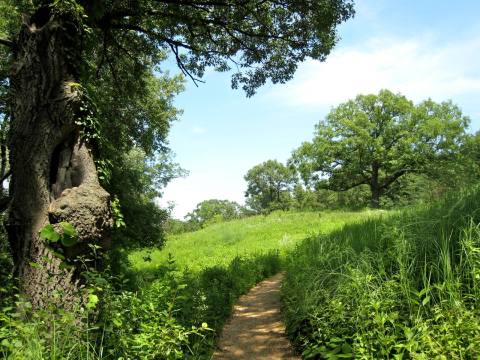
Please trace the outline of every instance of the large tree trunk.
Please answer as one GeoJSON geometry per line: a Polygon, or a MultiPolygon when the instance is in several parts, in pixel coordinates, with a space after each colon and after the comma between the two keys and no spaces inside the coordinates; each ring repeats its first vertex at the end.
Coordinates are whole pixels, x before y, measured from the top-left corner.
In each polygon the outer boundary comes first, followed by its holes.
{"type": "Polygon", "coordinates": [[[371,187],[371,207],[375,209],[381,208],[380,207],[380,195],[381,195],[380,191],[378,187],[371,187]]]}
{"type": "Polygon", "coordinates": [[[372,176],[370,185],[371,195],[371,207],[375,209],[381,208],[380,207],[380,203],[381,189],[379,183],[379,167],[378,165],[375,161],[372,165],[372,176]]]}
{"type": "Polygon", "coordinates": [[[52,295],[59,294],[63,307],[70,309],[81,304],[83,295],[78,266],[66,268],[62,265],[62,260],[51,251],[44,239],[39,236],[39,231],[49,223],[58,229],[60,221],[66,221],[72,224],[78,232],[78,244],[71,248],[62,250],[71,259],[86,251],[88,243],[100,240],[111,225],[111,218],[108,194],[99,184],[93,159],[86,143],[81,140],[76,122],[81,116],[82,93],[78,85],[82,35],[81,26],[66,15],[55,18],[48,8],[42,8],[23,25],[17,42],[16,55],[11,78],[13,106],[13,116],[10,133],[10,157],[12,172],[10,187],[12,201],[8,224],[9,239],[13,253],[16,273],[20,277],[21,289],[35,308],[43,308],[52,301],[52,295]]]}

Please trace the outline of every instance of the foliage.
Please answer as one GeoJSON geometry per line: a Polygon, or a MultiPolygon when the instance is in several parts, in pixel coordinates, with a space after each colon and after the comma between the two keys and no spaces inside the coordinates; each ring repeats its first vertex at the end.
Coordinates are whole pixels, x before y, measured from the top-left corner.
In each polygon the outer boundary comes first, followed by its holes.
{"type": "Polygon", "coordinates": [[[463,115],[458,107],[450,102],[436,103],[431,100],[426,100],[415,106],[403,96],[383,89],[378,95],[361,95],[333,109],[322,122],[317,125],[315,136],[312,142],[306,142],[293,153],[290,162],[296,166],[307,186],[313,183],[338,191],[344,191],[362,185],[369,185],[371,193],[371,202],[373,207],[378,207],[383,196],[408,173],[431,175],[444,171],[459,160],[461,146],[465,139],[469,119],[463,115]]]}
{"type": "MultiPolygon", "coordinates": [[[[122,137],[110,138],[122,140],[128,136],[124,129],[130,126],[128,119],[135,119],[134,125],[147,124],[147,129],[156,129],[148,106],[137,116],[134,111],[142,100],[150,103],[151,96],[136,96],[141,93],[154,94],[149,87],[154,67],[164,59],[167,51],[173,55],[182,71],[193,78],[202,77],[207,67],[213,67],[219,71],[227,71],[233,68],[237,69],[232,78],[232,86],[237,87],[242,85],[249,95],[270,78],[274,83],[284,82],[292,77],[298,63],[309,57],[323,61],[337,41],[336,26],[353,16],[353,3],[348,0],[327,0],[313,3],[306,1],[264,2],[260,5],[251,0],[240,4],[234,1],[178,4],[168,2],[149,1],[123,2],[77,0],[59,1],[47,0],[35,1],[17,0],[4,0],[0,9],[0,40],[2,38],[0,72],[0,100],[8,88],[8,73],[12,50],[8,44],[16,39],[21,23],[20,14],[36,15],[47,10],[60,17],[70,17],[80,23],[84,36],[82,47],[84,55],[81,65],[82,81],[85,88],[92,89],[92,97],[100,108],[100,119],[105,119],[105,113],[118,115],[114,122],[104,121],[121,133],[122,137]],[[112,103],[119,105],[118,110],[112,103]]],[[[130,135],[134,139],[141,131],[140,138],[155,133],[137,126],[129,127],[135,130],[130,135]]],[[[0,101],[1,110],[5,107],[5,101],[0,101]]]]}
{"type": "Polygon", "coordinates": [[[0,285],[0,309],[4,307],[11,306],[13,302],[14,295],[16,291],[15,283],[13,277],[12,271],[13,267],[13,262],[11,258],[9,246],[7,239],[6,233],[3,224],[3,220],[4,214],[0,214],[0,219],[0,285]]]}
{"type": "Polygon", "coordinates": [[[78,1],[83,5],[87,18],[85,22],[92,29],[96,44],[103,44],[109,50],[105,55],[108,61],[112,56],[109,52],[126,54],[123,58],[134,57],[140,65],[150,62],[155,62],[159,49],[170,51],[175,57],[181,70],[192,77],[201,77],[207,67],[213,67],[219,71],[227,71],[233,68],[237,69],[232,78],[232,84],[235,88],[242,84],[248,95],[252,95],[257,87],[263,84],[270,78],[274,83],[283,82],[291,78],[298,62],[302,61],[307,57],[324,60],[337,40],[335,27],[353,15],[353,4],[349,1],[330,0],[321,2],[291,1],[280,3],[269,0],[260,4],[253,1],[247,1],[240,4],[234,1],[214,2],[207,2],[196,4],[185,3],[180,6],[169,2],[146,1],[133,3],[78,1]]]}
{"type": "Polygon", "coordinates": [[[138,280],[142,286],[140,292],[123,292],[106,302],[104,312],[105,320],[108,325],[105,329],[105,353],[115,357],[157,359],[210,358],[215,338],[219,335],[223,325],[230,315],[237,298],[263,279],[279,271],[280,263],[278,254],[273,252],[247,258],[236,257],[227,265],[210,267],[195,273],[185,269],[179,269],[172,257],[154,270],[138,274],[138,280]]]}
{"type": "Polygon", "coordinates": [[[340,209],[358,210],[367,207],[369,200],[369,189],[364,186],[360,186],[343,192],[337,192],[332,190],[319,188],[320,189],[311,189],[300,184],[296,184],[292,192],[293,202],[293,208],[297,210],[306,211],[318,211],[340,209]]]}
{"type": "Polygon", "coordinates": [[[236,299],[259,281],[278,272],[280,267],[280,259],[276,251],[247,258],[236,257],[227,266],[214,266],[197,273],[179,269],[172,258],[151,273],[144,273],[137,280],[143,287],[135,291],[115,290],[107,285],[103,290],[100,316],[94,327],[89,322],[90,312],[65,312],[52,307],[42,311],[32,312],[27,302],[17,302],[16,307],[22,309],[21,314],[12,307],[4,307],[0,315],[0,357],[10,359],[92,359],[164,359],[209,358],[214,346],[214,341],[231,312],[236,299]]]}
{"type": "Polygon", "coordinates": [[[101,358],[95,348],[94,337],[98,335],[94,328],[79,326],[79,322],[84,321],[88,324],[88,314],[79,312],[75,313],[70,313],[59,310],[52,306],[42,311],[31,312],[30,304],[19,300],[14,304],[19,311],[15,311],[15,307],[4,307],[0,313],[0,355],[1,359],[21,360],[28,359],[37,360],[46,359],[59,360],[63,359],[78,360],[88,359],[93,360],[101,358]]]}
{"type": "Polygon", "coordinates": [[[296,180],[296,175],[293,169],[285,166],[281,163],[275,160],[269,160],[253,167],[248,171],[244,178],[247,183],[247,189],[245,193],[247,206],[257,212],[268,212],[279,209],[286,210],[291,207],[291,197],[290,192],[296,180]]]}
{"type": "Polygon", "coordinates": [[[212,199],[200,202],[192,212],[188,213],[185,217],[188,222],[192,223],[191,228],[194,229],[198,229],[210,224],[218,222],[231,220],[233,219],[240,218],[244,212],[242,206],[233,201],[212,199]]]}
{"type": "Polygon", "coordinates": [[[189,343],[202,340],[208,328],[205,322],[200,327],[192,326],[187,327],[180,324],[177,319],[177,314],[180,310],[178,300],[185,298],[185,292],[186,284],[179,283],[179,279],[173,274],[175,270],[171,262],[169,270],[147,288],[139,292],[122,291],[117,294],[111,294],[105,297],[101,320],[105,336],[104,343],[104,351],[106,356],[116,358],[169,359],[180,359],[185,358],[185,353],[189,353],[189,343]]]}
{"type": "MultiPolygon", "coordinates": [[[[237,298],[260,280],[279,271],[285,252],[306,235],[319,232],[328,233],[348,222],[368,216],[373,212],[357,213],[334,212],[330,213],[295,213],[275,212],[267,216],[258,216],[214,224],[196,233],[184,234],[167,242],[167,249],[150,253],[151,261],[143,261],[146,251],[136,251],[131,256],[134,267],[106,280],[94,279],[95,289],[98,294],[100,314],[95,326],[79,327],[78,319],[85,319],[82,314],[57,313],[57,315],[34,313],[29,317],[16,318],[13,311],[5,312],[6,317],[0,325],[1,336],[8,336],[9,344],[16,344],[15,351],[19,358],[42,359],[48,356],[53,359],[72,359],[149,358],[209,358],[217,337],[237,298]],[[177,261],[168,256],[168,252],[173,252],[177,261]],[[51,329],[55,327],[59,329],[53,337],[51,329]]],[[[1,349],[5,354],[13,350],[6,345],[1,349]]]]}
{"type": "Polygon", "coordinates": [[[195,231],[200,229],[199,225],[188,221],[185,221],[173,218],[170,213],[170,215],[168,219],[167,219],[163,225],[163,229],[166,234],[169,235],[175,235],[187,232],[190,232],[195,231]]]}
{"type": "Polygon", "coordinates": [[[144,151],[138,147],[134,147],[129,152],[122,154],[116,159],[116,163],[112,170],[113,181],[107,186],[110,192],[116,194],[118,201],[113,203],[117,206],[117,215],[120,214],[122,218],[116,217],[116,221],[123,221],[126,226],[117,227],[113,237],[114,245],[126,247],[162,246],[164,241],[163,224],[168,216],[167,211],[159,207],[155,202],[156,198],[161,196],[161,189],[173,178],[184,175],[185,171],[180,168],[178,164],[174,163],[171,155],[167,153],[157,155],[152,159],[148,159],[144,151]]]}
{"type": "Polygon", "coordinates": [[[283,292],[287,332],[302,352],[303,358],[353,358],[372,359],[383,358],[400,359],[404,358],[425,359],[476,359],[480,354],[479,298],[480,284],[480,247],[479,214],[480,192],[478,188],[472,192],[451,196],[435,205],[419,207],[390,214],[382,218],[369,218],[362,222],[348,225],[325,236],[313,237],[302,243],[288,255],[287,270],[283,292]]]}

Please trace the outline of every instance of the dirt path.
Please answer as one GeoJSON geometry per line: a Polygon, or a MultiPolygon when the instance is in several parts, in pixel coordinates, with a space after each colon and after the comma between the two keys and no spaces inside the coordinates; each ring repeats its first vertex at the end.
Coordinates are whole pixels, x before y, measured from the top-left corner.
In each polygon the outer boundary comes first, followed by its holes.
{"type": "Polygon", "coordinates": [[[281,273],[261,282],[247,294],[242,296],[235,307],[233,315],[224,328],[218,345],[218,349],[213,356],[214,360],[244,359],[255,360],[267,359],[271,360],[282,359],[296,360],[301,358],[294,355],[289,341],[284,334],[285,329],[280,312],[280,285],[283,275],[281,273]]]}

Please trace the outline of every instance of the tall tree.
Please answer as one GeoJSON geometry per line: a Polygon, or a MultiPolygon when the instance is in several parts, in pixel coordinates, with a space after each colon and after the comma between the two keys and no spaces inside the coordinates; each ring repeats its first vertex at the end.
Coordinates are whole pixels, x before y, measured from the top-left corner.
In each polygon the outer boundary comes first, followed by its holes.
{"type": "Polygon", "coordinates": [[[269,160],[265,162],[255,166],[247,172],[244,178],[247,183],[247,189],[245,193],[247,205],[254,210],[259,212],[264,211],[270,211],[278,209],[287,209],[290,207],[291,197],[290,193],[296,180],[296,175],[294,170],[275,160],[269,160]]]}
{"type": "MultiPolygon", "coordinates": [[[[126,117],[134,122],[124,122],[124,115],[129,112],[157,65],[164,59],[166,50],[172,54],[181,70],[196,82],[209,66],[219,71],[236,70],[232,78],[232,87],[241,87],[250,95],[269,78],[275,83],[283,82],[291,78],[299,62],[308,57],[324,60],[336,41],[336,26],[354,15],[351,0],[221,1],[119,0],[108,1],[88,0],[6,0],[7,11],[2,11],[0,22],[9,34],[0,41],[9,71],[2,70],[2,83],[8,94],[5,111],[10,122],[9,143],[11,170],[10,191],[11,201],[8,231],[17,273],[21,278],[22,290],[37,308],[43,306],[45,297],[57,290],[62,291],[66,305],[74,299],[79,289],[77,271],[62,268],[59,260],[52,256],[38,232],[48,223],[57,228],[62,221],[72,223],[77,230],[79,242],[75,252],[82,252],[89,242],[104,238],[111,225],[109,195],[99,183],[93,156],[95,146],[91,134],[97,121],[111,133],[142,132],[151,125],[142,115],[126,117]],[[95,103],[108,104],[95,113],[95,103]],[[105,116],[110,122],[97,116],[105,116]]],[[[158,143],[157,127],[153,126],[153,144],[158,143]]],[[[152,140],[148,135],[144,141],[152,140]]]]}
{"type": "Polygon", "coordinates": [[[378,95],[359,95],[354,99],[340,105],[331,111],[324,120],[317,125],[313,141],[303,143],[293,154],[290,162],[296,166],[305,182],[316,182],[331,190],[344,191],[365,184],[371,188],[371,206],[377,209],[380,205],[380,198],[407,173],[432,174],[436,168],[454,162],[458,157],[461,145],[465,138],[465,132],[470,120],[463,115],[459,108],[450,102],[436,103],[431,100],[424,101],[416,106],[402,95],[393,93],[383,89],[378,95]]]}

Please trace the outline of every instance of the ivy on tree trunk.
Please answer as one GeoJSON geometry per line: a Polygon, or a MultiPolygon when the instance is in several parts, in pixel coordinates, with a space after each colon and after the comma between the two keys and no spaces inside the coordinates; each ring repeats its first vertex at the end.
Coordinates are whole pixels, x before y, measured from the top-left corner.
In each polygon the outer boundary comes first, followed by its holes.
{"type": "Polygon", "coordinates": [[[108,193],[100,186],[92,156],[87,144],[80,136],[80,129],[76,122],[81,115],[82,95],[78,85],[82,40],[82,29],[69,14],[53,17],[47,8],[41,8],[22,26],[18,39],[11,79],[13,106],[13,119],[10,131],[10,162],[12,170],[10,189],[12,200],[7,229],[14,258],[16,276],[20,277],[22,290],[35,308],[44,307],[54,294],[60,294],[62,304],[68,309],[80,304],[82,297],[78,266],[68,267],[62,266],[63,257],[54,253],[39,233],[44,226],[51,223],[56,229],[62,221],[68,222],[76,228],[78,235],[78,244],[68,249],[57,248],[71,259],[85,252],[88,243],[100,240],[111,226],[111,218],[108,193]]]}

